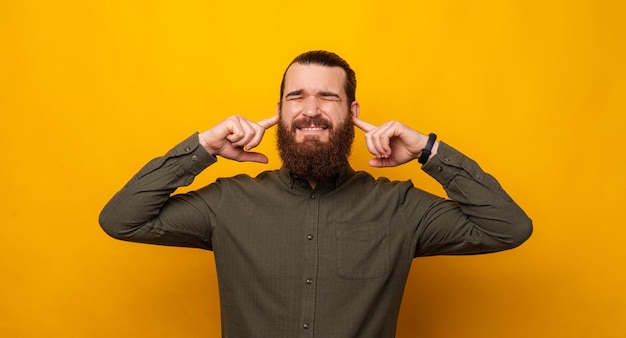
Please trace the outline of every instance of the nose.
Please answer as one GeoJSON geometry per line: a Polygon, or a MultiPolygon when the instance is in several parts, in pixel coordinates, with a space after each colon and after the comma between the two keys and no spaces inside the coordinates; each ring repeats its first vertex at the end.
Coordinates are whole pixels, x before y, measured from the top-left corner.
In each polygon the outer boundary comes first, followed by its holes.
{"type": "Polygon", "coordinates": [[[303,113],[304,116],[311,117],[317,116],[321,114],[320,109],[320,107],[318,101],[316,97],[311,95],[305,98],[303,113]]]}

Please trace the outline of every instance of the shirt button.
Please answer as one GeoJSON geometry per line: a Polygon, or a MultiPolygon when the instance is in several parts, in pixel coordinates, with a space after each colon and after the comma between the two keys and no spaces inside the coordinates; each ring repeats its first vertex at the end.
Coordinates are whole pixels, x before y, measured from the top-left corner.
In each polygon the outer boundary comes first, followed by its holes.
{"type": "Polygon", "coordinates": [[[311,196],[311,199],[315,199],[315,195],[313,193],[311,196]]]}
{"type": "Polygon", "coordinates": [[[444,170],[443,169],[441,166],[437,166],[437,170],[440,171],[444,170]]]}
{"type": "Polygon", "coordinates": [[[189,152],[191,150],[190,147],[186,147],[184,150],[186,151],[184,152],[189,152]]]}
{"type": "Polygon", "coordinates": [[[307,279],[306,280],[306,284],[310,285],[314,282],[313,281],[311,278],[309,278],[307,279]]]}
{"type": "Polygon", "coordinates": [[[314,236],[312,234],[308,234],[310,235],[307,235],[307,239],[309,240],[313,240],[314,236]]]}
{"type": "Polygon", "coordinates": [[[307,323],[304,323],[303,326],[304,329],[309,329],[310,327],[311,326],[307,323]]]}
{"type": "Polygon", "coordinates": [[[192,159],[192,161],[196,162],[198,160],[198,156],[197,155],[193,155],[191,159],[192,159]]]}

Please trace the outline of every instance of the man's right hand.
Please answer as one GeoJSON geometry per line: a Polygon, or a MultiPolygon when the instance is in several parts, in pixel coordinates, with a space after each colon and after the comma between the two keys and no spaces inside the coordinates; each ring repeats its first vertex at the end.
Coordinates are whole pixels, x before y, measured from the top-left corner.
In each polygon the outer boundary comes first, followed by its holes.
{"type": "Polygon", "coordinates": [[[221,122],[212,128],[204,132],[199,134],[199,142],[212,156],[218,156],[241,162],[247,161],[263,163],[268,163],[268,158],[263,154],[249,151],[260,144],[266,129],[271,127],[278,123],[279,115],[274,116],[255,123],[241,116],[232,116],[221,122]]]}

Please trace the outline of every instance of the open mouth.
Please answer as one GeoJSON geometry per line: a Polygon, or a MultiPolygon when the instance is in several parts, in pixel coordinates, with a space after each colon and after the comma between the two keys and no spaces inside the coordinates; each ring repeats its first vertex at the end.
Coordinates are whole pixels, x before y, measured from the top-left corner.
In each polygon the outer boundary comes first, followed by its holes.
{"type": "Polygon", "coordinates": [[[307,126],[301,126],[296,128],[297,132],[298,133],[299,133],[305,137],[320,137],[325,134],[328,128],[328,127],[324,126],[314,125],[309,125],[307,126]]]}
{"type": "Polygon", "coordinates": [[[327,129],[326,127],[319,126],[311,126],[309,127],[299,127],[298,129],[305,132],[316,132],[323,131],[327,129]]]}
{"type": "Polygon", "coordinates": [[[295,129],[305,133],[320,133],[330,129],[330,123],[323,119],[318,117],[318,118],[303,119],[295,122],[294,125],[295,129]]]}

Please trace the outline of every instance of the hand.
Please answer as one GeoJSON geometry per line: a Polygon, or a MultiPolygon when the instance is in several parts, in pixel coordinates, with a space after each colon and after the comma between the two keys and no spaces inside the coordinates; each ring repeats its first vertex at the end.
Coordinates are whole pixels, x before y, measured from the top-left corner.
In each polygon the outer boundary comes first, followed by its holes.
{"type": "MultiPolygon", "coordinates": [[[[425,147],[428,140],[427,136],[416,131],[397,121],[390,121],[380,126],[376,126],[361,120],[353,116],[353,121],[357,127],[365,132],[366,144],[369,152],[376,157],[369,160],[369,165],[375,167],[391,167],[400,165],[417,158],[425,147]]],[[[432,149],[431,157],[435,154],[438,146],[438,142],[436,142],[432,149]]]]}
{"type": "Polygon", "coordinates": [[[268,163],[268,158],[264,154],[248,151],[259,145],[266,130],[278,123],[279,119],[278,115],[274,116],[255,123],[240,116],[232,116],[221,122],[212,128],[200,134],[199,135],[199,142],[209,153],[215,156],[218,155],[233,160],[242,162],[247,161],[263,163],[268,163]]]}

